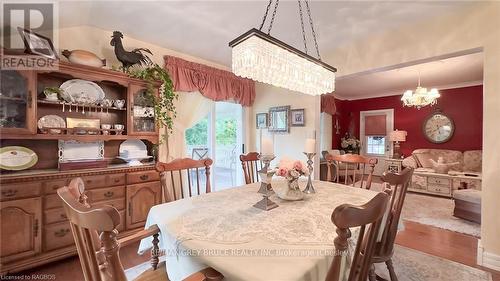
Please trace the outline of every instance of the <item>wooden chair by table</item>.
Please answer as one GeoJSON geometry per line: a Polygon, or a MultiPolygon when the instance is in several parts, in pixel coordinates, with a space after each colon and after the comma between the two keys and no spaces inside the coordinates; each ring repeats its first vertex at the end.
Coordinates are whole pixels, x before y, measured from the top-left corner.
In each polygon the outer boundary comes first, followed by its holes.
{"type": "Polygon", "coordinates": [[[336,232],[337,236],[334,241],[335,247],[334,259],[326,277],[325,281],[341,281],[343,270],[342,264],[346,265],[341,259],[347,259],[346,255],[348,251],[348,239],[352,236],[349,228],[356,227],[360,227],[359,234],[354,252],[352,254],[352,261],[347,279],[349,281],[366,281],[368,276],[379,230],[384,213],[390,197],[385,193],[381,192],[364,205],[358,206],[347,204],[339,205],[333,212],[331,219],[337,228],[336,232]]]}
{"type": "Polygon", "coordinates": [[[160,173],[163,192],[167,202],[173,201],[185,198],[187,196],[192,197],[193,195],[198,195],[202,194],[202,185],[205,184],[204,193],[211,193],[210,174],[210,167],[213,162],[210,158],[195,160],[188,158],[184,158],[182,159],[176,159],[168,163],[158,162],[156,165],[156,170],[160,173]],[[203,171],[204,177],[202,174],[203,171]]]}
{"type": "MultiPolygon", "coordinates": [[[[388,207],[388,211],[385,224],[381,226],[383,230],[380,242],[377,242],[372,260],[372,264],[384,262],[388,269],[391,281],[396,281],[398,280],[393,268],[392,259],[396,235],[398,230],[398,226],[403,205],[406,196],[407,190],[410,184],[413,173],[413,169],[409,168],[405,168],[400,174],[390,173],[384,173],[382,180],[390,186],[390,199],[388,207]]],[[[384,280],[376,275],[374,265],[372,265],[370,271],[369,277],[370,281],[380,280],[384,280]]]]}
{"type": "Polygon", "coordinates": [[[355,154],[348,154],[338,155],[326,154],[325,158],[327,159],[328,167],[327,180],[335,182],[342,183],[341,177],[344,179],[342,184],[356,186],[359,182],[359,187],[369,189],[371,188],[372,178],[375,166],[379,160],[375,158],[369,158],[355,154]],[[368,165],[368,175],[366,181],[366,185],[364,186],[365,181],[364,177],[368,165]],[[332,166],[335,170],[335,178],[332,178],[332,166]],[[360,169],[359,180],[357,183],[358,178],[357,176],[360,169]]]}
{"type": "Polygon", "coordinates": [[[258,172],[263,167],[262,163],[259,159],[259,153],[255,152],[249,152],[249,153],[245,155],[245,154],[240,155],[240,160],[241,162],[246,184],[254,183],[259,181],[259,177],[258,172]]]}
{"type": "MultiPolygon", "coordinates": [[[[70,224],[84,275],[85,281],[127,281],[126,276],[119,255],[120,246],[125,246],[146,237],[153,236],[153,245],[151,263],[152,269],[146,271],[137,277],[135,281],[169,281],[166,271],[165,262],[159,263],[159,251],[158,244],[159,228],[155,225],[130,236],[117,240],[117,227],[120,223],[120,213],[112,206],[93,207],[88,203],[85,195],[84,181],[80,178],[74,178],[69,185],[58,189],[57,193],[62,200],[64,208],[70,224]]],[[[213,269],[208,268],[189,276],[186,280],[192,281],[221,280],[223,276],[213,269]]]]}

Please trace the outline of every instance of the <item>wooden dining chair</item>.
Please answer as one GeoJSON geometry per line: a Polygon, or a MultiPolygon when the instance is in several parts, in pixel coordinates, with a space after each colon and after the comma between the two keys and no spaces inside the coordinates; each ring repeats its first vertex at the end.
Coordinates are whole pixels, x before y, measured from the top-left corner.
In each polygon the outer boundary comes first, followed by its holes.
{"type": "Polygon", "coordinates": [[[348,154],[338,155],[326,154],[325,158],[326,158],[328,164],[327,179],[333,182],[342,183],[348,185],[356,186],[358,183],[360,188],[371,189],[372,178],[375,166],[378,162],[378,158],[370,158],[355,154],[348,154]],[[368,172],[365,185],[365,173],[368,168],[368,172]],[[332,167],[335,169],[335,175],[333,178],[332,167]],[[359,172],[359,180],[357,177],[359,172]],[[342,182],[341,178],[345,179],[342,182]]]}
{"type": "Polygon", "coordinates": [[[210,158],[206,158],[198,160],[194,160],[190,158],[184,158],[182,159],[176,159],[167,163],[161,162],[157,162],[156,166],[156,170],[160,173],[162,189],[167,202],[173,201],[185,198],[187,196],[199,195],[203,193],[211,193],[210,174],[210,168],[213,162],[210,158]],[[203,185],[205,186],[203,191],[203,185]]]}
{"type": "Polygon", "coordinates": [[[396,281],[398,280],[393,267],[392,260],[396,235],[398,230],[398,226],[402,209],[408,188],[410,184],[413,173],[413,169],[409,168],[405,168],[400,174],[392,173],[383,173],[382,178],[383,182],[390,186],[390,199],[385,223],[381,226],[383,229],[381,237],[375,248],[374,254],[372,258],[372,265],[370,269],[369,278],[370,281],[380,280],[382,279],[375,274],[375,263],[385,263],[387,267],[391,281],[396,281]]]}
{"type": "Polygon", "coordinates": [[[259,176],[258,171],[263,167],[262,163],[259,159],[259,153],[255,152],[249,152],[249,153],[245,155],[245,154],[240,155],[240,160],[241,162],[246,184],[254,183],[259,181],[259,176]]]}
{"type": "Polygon", "coordinates": [[[342,280],[355,281],[366,281],[368,276],[376,243],[377,236],[384,213],[390,197],[385,192],[380,192],[366,204],[359,206],[348,204],[344,204],[336,207],[332,214],[331,219],[337,228],[336,232],[338,236],[334,239],[335,251],[334,258],[326,277],[325,281],[338,281],[342,280]],[[347,278],[343,278],[343,266],[347,266],[346,263],[349,258],[347,255],[349,246],[348,240],[351,236],[350,228],[360,227],[355,249],[352,255],[352,260],[347,278]]]}
{"type": "MultiPolygon", "coordinates": [[[[164,262],[159,263],[159,250],[158,243],[159,229],[156,225],[121,239],[117,239],[118,232],[117,227],[120,223],[120,214],[113,206],[92,207],[85,194],[84,181],[80,178],[75,178],[66,186],[60,188],[56,191],[62,201],[72,231],[85,280],[90,281],[127,281],[125,272],[120,260],[119,251],[120,247],[128,245],[146,237],[153,236],[151,264],[152,268],[142,273],[134,281],[169,281],[164,262]]],[[[223,276],[212,268],[208,268],[189,276],[186,280],[192,281],[221,280],[223,276]]]]}

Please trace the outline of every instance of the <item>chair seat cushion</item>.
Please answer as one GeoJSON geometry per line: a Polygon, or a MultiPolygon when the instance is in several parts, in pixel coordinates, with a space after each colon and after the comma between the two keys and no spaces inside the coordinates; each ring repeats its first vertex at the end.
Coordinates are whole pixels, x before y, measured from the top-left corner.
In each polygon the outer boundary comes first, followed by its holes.
{"type": "Polygon", "coordinates": [[[477,204],[481,204],[481,191],[472,189],[466,189],[462,190],[458,190],[454,191],[453,196],[454,199],[460,200],[477,204]]]}

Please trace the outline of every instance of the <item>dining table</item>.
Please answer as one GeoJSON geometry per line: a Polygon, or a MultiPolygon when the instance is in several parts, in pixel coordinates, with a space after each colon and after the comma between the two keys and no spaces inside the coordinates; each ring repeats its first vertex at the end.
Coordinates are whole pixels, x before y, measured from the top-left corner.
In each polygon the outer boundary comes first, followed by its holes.
{"type": "MultiPolygon", "coordinates": [[[[258,191],[260,183],[254,183],[161,204],[152,207],[148,213],[145,228],[155,224],[160,228],[159,245],[166,262],[167,273],[170,280],[182,280],[191,274],[207,267],[212,267],[224,275],[225,280],[307,281],[324,280],[334,256],[334,239],[336,235],[336,228],[331,219],[332,212],[338,206],[346,203],[356,205],[364,204],[376,195],[375,191],[322,181],[312,181],[316,193],[306,194],[304,200],[294,201],[281,200],[275,193],[269,198],[280,206],[268,211],[252,206],[263,197],[258,191]]],[[[138,251],[141,255],[151,249],[152,237],[141,240],[138,251]]],[[[286,181],[273,181],[272,186],[277,191],[287,187],[286,181]]],[[[350,239],[351,247],[355,246],[355,239],[350,239]]],[[[300,187],[305,187],[305,181],[300,181],[300,187]]]]}

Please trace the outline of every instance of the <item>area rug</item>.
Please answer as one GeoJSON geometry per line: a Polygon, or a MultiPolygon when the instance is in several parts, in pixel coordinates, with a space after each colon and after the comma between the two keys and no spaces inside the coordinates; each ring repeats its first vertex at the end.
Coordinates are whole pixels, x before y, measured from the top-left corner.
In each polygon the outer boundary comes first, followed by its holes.
{"type": "MultiPolygon", "coordinates": [[[[490,273],[485,271],[431,255],[404,247],[396,245],[393,260],[395,271],[399,281],[433,281],[437,280],[444,281],[491,281],[492,277],[490,273]]],[[[376,273],[385,279],[390,280],[388,271],[385,264],[376,264],[376,273]]]]}
{"type": "MultiPolygon", "coordinates": [[[[452,199],[433,196],[429,195],[412,193],[408,192],[403,206],[402,215],[403,220],[407,220],[452,231],[466,234],[480,238],[480,224],[461,219],[453,216],[454,203],[452,199]]],[[[382,183],[372,183],[371,190],[382,191],[382,183]]]]}
{"type": "MultiPolygon", "coordinates": [[[[399,281],[434,281],[438,280],[443,281],[491,281],[492,277],[490,273],[458,263],[404,247],[396,245],[393,260],[394,268],[399,281]]],[[[144,271],[150,268],[150,263],[146,262],[126,270],[126,275],[128,280],[132,280],[144,271]]],[[[376,264],[376,273],[385,279],[389,280],[388,272],[384,264],[376,264]]]]}

